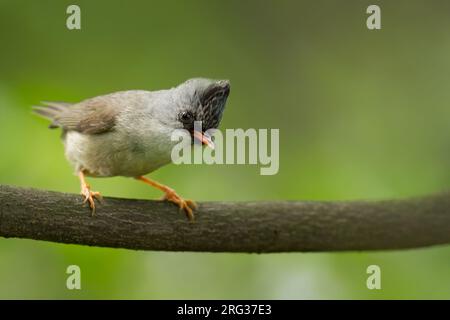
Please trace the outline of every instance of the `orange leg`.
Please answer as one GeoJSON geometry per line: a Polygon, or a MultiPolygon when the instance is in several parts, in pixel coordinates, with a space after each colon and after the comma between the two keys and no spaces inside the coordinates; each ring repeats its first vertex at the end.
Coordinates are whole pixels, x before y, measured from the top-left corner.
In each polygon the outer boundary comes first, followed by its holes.
{"type": "Polygon", "coordinates": [[[194,218],[193,209],[198,208],[194,201],[190,200],[185,200],[178,195],[174,190],[169,187],[147,178],[143,176],[139,176],[141,177],[136,177],[136,179],[156,188],[164,192],[165,194],[163,199],[174,203],[178,205],[180,209],[184,210],[184,211],[191,222],[194,218]]]}
{"type": "Polygon", "coordinates": [[[96,214],[95,213],[95,203],[94,199],[101,200],[102,198],[100,193],[91,191],[90,186],[86,181],[84,172],[82,171],[81,170],[78,174],[81,184],[81,194],[84,198],[83,203],[84,204],[88,202],[91,210],[92,215],[96,214]]]}

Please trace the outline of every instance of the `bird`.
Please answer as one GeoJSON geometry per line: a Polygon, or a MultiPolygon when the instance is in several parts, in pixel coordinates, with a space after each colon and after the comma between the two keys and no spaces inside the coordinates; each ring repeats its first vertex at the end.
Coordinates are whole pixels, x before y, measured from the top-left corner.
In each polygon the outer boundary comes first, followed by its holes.
{"type": "Polygon", "coordinates": [[[50,120],[49,129],[62,128],[61,138],[64,144],[65,156],[73,167],[80,181],[83,204],[88,203],[93,216],[96,210],[96,201],[102,201],[101,192],[93,191],[85,177],[109,177],[122,176],[136,179],[160,190],[164,193],[163,199],[176,204],[186,215],[189,220],[194,220],[194,211],[197,207],[194,201],[184,199],[168,186],[146,177],[146,175],[171,162],[171,150],[177,142],[171,140],[171,134],[178,129],[187,130],[191,136],[190,143],[197,141],[203,145],[213,148],[214,144],[211,137],[204,131],[211,129],[218,129],[230,91],[230,81],[201,78],[192,78],[172,88],[154,91],[140,90],[126,90],[98,96],[75,103],[43,101],[40,106],[33,106],[34,113],[50,120]],[[193,123],[197,121],[201,122],[201,133],[193,123]]]}

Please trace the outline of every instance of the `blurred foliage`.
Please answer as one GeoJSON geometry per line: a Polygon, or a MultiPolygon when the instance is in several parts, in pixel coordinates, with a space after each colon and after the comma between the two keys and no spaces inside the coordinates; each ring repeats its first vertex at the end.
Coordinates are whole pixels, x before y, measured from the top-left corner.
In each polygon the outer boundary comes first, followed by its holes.
{"type": "MultiPolygon", "coordinates": [[[[150,175],[155,179],[168,184],[187,197],[199,200],[344,199],[374,199],[413,196],[448,189],[450,180],[450,58],[450,1],[375,1],[382,9],[382,30],[368,31],[365,24],[367,6],[374,1],[279,1],[206,1],[96,1],[78,0],[82,13],[82,31],[70,31],[65,28],[66,8],[75,1],[0,1],[0,183],[78,193],[78,182],[64,156],[58,133],[46,129],[47,122],[30,114],[30,106],[42,100],[78,101],[85,98],[124,89],[159,89],[173,86],[194,76],[231,79],[232,90],[221,128],[280,128],[280,172],[274,176],[260,176],[258,166],[181,166],[169,165],[150,175]]],[[[0,298],[277,298],[450,298],[450,250],[446,247],[394,252],[279,254],[262,255],[144,252],[95,248],[13,239],[0,239],[0,298]],[[65,288],[65,269],[70,264],[80,265],[82,272],[82,291],[70,291],[65,288]],[[369,291],[366,287],[366,267],[375,263],[382,268],[382,290],[369,291]]],[[[94,188],[109,196],[144,198],[161,197],[157,191],[126,178],[91,179],[94,188]]]]}

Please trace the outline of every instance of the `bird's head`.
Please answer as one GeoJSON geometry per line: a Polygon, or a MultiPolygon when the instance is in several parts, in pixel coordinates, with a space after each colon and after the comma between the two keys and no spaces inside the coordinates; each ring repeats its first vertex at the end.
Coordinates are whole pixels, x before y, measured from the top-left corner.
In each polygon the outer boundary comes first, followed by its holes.
{"type": "Polygon", "coordinates": [[[227,80],[213,80],[201,78],[193,78],[181,84],[176,88],[177,94],[180,99],[180,103],[177,107],[177,120],[181,127],[189,131],[194,139],[213,148],[215,148],[210,136],[204,133],[209,129],[214,129],[218,128],[230,90],[230,82],[227,80]],[[201,133],[196,126],[194,128],[194,123],[201,121],[201,133]]]}

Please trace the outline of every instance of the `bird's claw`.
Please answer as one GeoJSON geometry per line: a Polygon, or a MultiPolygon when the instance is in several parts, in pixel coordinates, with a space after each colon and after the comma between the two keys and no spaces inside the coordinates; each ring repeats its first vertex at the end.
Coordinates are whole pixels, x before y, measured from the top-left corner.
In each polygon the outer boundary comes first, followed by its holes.
{"type": "Polygon", "coordinates": [[[174,203],[178,205],[180,209],[184,211],[187,217],[190,221],[194,221],[194,215],[193,210],[197,209],[197,206],[195,202],[191,200],[185,200],[178,195],[174,190],[168,190],[162,200],[166,200],[174,203]]]}
{"type": "Polygon", "coordinates": [[[83,205],[89,202],[89,206],[91,210],[91,214],[94,215],[96,210],[95,201],[95,200],[100,201],[103,199],[100,193],[101,192],[95,192],[90,190],[90,187],[87,185],[83,187],[81,191],[81,195],[84,197],[83,201],[83,205]]]}

